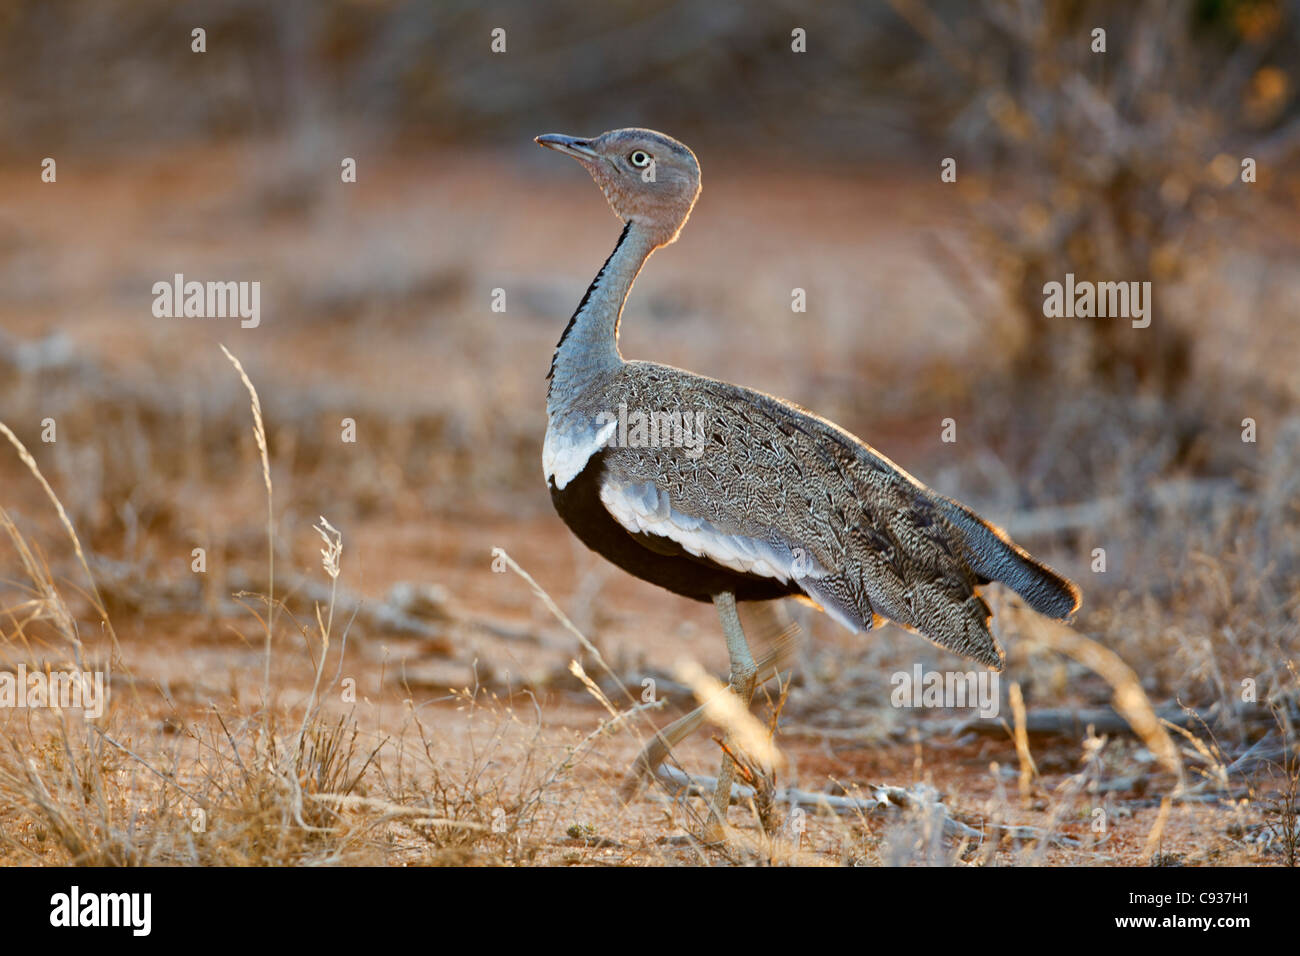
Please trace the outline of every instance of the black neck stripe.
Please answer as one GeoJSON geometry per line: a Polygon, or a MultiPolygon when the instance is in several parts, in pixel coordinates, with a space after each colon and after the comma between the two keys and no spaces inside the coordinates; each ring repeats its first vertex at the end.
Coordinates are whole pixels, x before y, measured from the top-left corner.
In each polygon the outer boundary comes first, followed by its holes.
{"type": "Polygon", "coordinates": [[[606,270],[628,236],[632,222],[629,218],[614,248],[590,284],[557,343],[550,368],[546,377],[548,380],[553,378],[558,354],[566,339],[574,327],[579,316],[587,306],[591,297],[598,287],[605,275],[606,270]]]}

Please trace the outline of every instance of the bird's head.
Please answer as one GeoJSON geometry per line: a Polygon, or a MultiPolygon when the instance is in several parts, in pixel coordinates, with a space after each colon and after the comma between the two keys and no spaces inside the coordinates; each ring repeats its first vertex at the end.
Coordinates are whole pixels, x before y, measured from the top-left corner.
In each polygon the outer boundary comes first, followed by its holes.
{"type": "Polygon", "coordinates": [[[646,229],[658,246],[674,242],[689,215],[700,190],[700,168],[694,153],[677,140],[653,130],[637,128],[611,130],[589,140],[561,134],[546,134],[536,137],[536,143],[574,157],[585,167],[602,190],[617,216],[625,222],[631,221],[646,229]]]}

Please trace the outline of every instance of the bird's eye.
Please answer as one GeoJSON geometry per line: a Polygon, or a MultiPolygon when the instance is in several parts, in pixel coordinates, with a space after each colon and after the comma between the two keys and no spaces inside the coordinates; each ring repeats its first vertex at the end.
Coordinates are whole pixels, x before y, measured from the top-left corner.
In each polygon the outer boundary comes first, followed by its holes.
{"type": "Polygon", "coordinates": [[[645,168],[650,164],[651,158],[649,154],[642,150],[635,150],[629,156],[629,160],[632,165],[637,168],[645,168]]]}

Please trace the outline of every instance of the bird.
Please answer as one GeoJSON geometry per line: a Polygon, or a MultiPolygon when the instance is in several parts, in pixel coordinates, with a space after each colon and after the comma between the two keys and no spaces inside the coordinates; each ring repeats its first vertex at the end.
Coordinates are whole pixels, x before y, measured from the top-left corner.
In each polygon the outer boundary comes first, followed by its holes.
{"type": "MultiPolygon", "coordinates": [[[[737,602],[763,602],[792,597],[813,604],[850,631],[860,634],[890,621],[962,656],[1000,672],[1005,657],[990,627],[992,613],[979,588],[998,581],[1017,593],[1030,608],[1052,619],[1069,620],[1082,604],[1076,584],[1036,559],[968,507],[931,489],[865,442],[827,419],[783,398],[662,364],[623,358],[618,343],[622,311],[635,280],[652,253],[678,239],[701,193],[701,169],[694,151],[665,133],[643,128],[620,128],[589,138],[550,133],[534,137],[539,145],[571,157],[586,169],[623,225],[613,251],[599,269],[560,337],[550,364],[542,458],[545,478],[557,514],[584,545],[631,574],[683,597],[715,604],[730,658],[730,688],[748,708],[756,681],[773,666],[769,656],[756,664],[737,613],[737,602]]],[[[705,832],[716,837],[724,831],[734,775],[733,749],[725,746],[705,832]]]]}

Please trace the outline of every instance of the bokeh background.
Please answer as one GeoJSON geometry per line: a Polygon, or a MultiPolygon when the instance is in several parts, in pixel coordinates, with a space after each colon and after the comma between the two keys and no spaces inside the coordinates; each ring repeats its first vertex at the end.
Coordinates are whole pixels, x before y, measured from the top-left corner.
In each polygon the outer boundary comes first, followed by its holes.
{"type": "MultiPolygon", "coordinates": [[[[1162,714],[1194,705],[1223,739],[1221,769],[1248,752],[1285,759],[1300,638],[1300,4],[1278,0],[1171,2],[567,2],[9,2],[0,10],[0,418],[32,452],[79,533],[116,639],[110,640],[50,504],[17,454],[0,453],[0,503],[61,585],[85,656],[114,662],[141,694],[117,716],[163,752],[214,708],[255,698],[262,671],[257,620],[232,594],[264,589],[267,510],[245,390],[217,345],[238,355],[260,394],[270,447],[276,560],[288,612],[307,620],[322,588],[313,523],[323,514],[344,533],[343,588],[357,615],[341,667],[370,689],[358,720],[365,734],[407,698],[425,702],[464,738],[447,687],[535,692],[550,722],[589,729],[600,713],[566,669],[578,649],[518,576],[492,573],[492,548],[514,555],[626,678],[667,674],[683,654],[721,671],[726,657],[709,609],[658,594],[582,550],[554,516],[539,468],[546,372],[554,342],[619,230],[582,170],[533,145],[533,135],[649,125],[687,142],[702,161],[704,193],[680,242],[654,256],[623,317],[623,351],[778,393],[838,421],[940,491],[964,499],[1083,586],[1079,631],[1122,656],[1162,714]],[[261,281],[261,327],[242,330],[234,319],[155,319],[151,286],[180,272],[190,279],[261,281]],[[1153,323],[1044,317],[1042,285],[1065,277],[1152,282],[1153,323]],[[1263,703],[1243,716],[1242,680],[1283,713],[1281,729],[1263,703]],[[340,182],[342,158],[356,159],[357,182],[340,182]],[[41,182],[43,158],[57,160],[57,183],[41,182]],[[940,181],[943,159],[956,159],[957,182],[940,181]],[[792,289],[806,290],[807,312],[791,312],[792,289]],[[206,53],[191,52],[193,28],[206,30],[206,53]],[[190,570],[195,547],[208,554],[205,574],[190,570]],[[357,442],[341,441],[342,419],[356,421],[357,442]],[[940,441],[946,418],[957,422],[957,442],[940,441]],[[806,30],[806,52],[792,51],[792,30],[806,30]]],[[[785,718],[835,734],[818,738],[835,774],[909,773],[914,716],[888,707],[890,672],[961,664],[896,628],[855,639],[800,611],[807,633],[785,718]]],[[[1000,633],[1029,708],[1105,706],[1111,687],[1082,664],[1019,638],[1012,612],[1000,633]]],[[[55,659],[67,651],[16,549],[0,548],[0,623],[7,661],[55,659]]],[[[275,665],[287,688],[311,686],[313,670],[287,622],[275,665]]],[[[983,738],[967,743],[973,775],[1015,751],[983,738]]],[[[1207,860],[1209,837],[1188,823],[1182,853],[1207,860]]],[[[1224,794],[1266,785],[1214,776],[1224,794]]],[[[25,820],[20,787],[0,809],[25,820]]],[[[1074,756],[1041,764],[1066,775],[1074,756]]],[[[806,756],[805,774],[831,772],[806,756]]]]}

